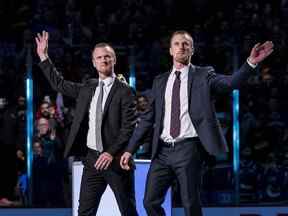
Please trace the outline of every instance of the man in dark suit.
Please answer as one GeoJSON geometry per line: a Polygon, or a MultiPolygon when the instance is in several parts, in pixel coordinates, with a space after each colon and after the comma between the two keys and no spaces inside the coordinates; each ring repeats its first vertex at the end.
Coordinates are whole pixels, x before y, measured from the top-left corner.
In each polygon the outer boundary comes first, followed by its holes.
{"type": "Polygon", "coordinates": [[[127,172],[120,168],[119,159],[117,162],[117,156],[126,146],[132,134],[135,124],[135,106],[133,93],[127,85],[117,79],[114,72],[114,66],[116,63],[116,56],[112,47],[105,43],[100,43],[95,46],[92,53],[92,62],[98,73],[100,79],[90,80],[85,83],[76,83],[64,80],[52,63],[48,56],[48,33],[44,31],[35,38],[37,46],[37,53],[41,61],[39,65],[52,87],[63,94],[77,99],[75,114],[65,149],[64,155],[87,155],[83,161],[84,167],[81,185],[78,214],[80,216],[95,216],[103,193],[108,183],[115,195],[121,214],[127,216],[132,216],[137,215],[135,203],[135,199],[133,179],[133,172],[127,172]]]}
{"type": "Polygon", "coordinates": [[[194,52],[193,40],[190,34],[185,31],[177,31],[172,35],[170,43],[170,53],[173,59],[173,67],[170,71],[155,78],[152,89],[152,97],[150,101],[150,109],[146,111],[131,138],[125,153],[121,157],[120,164],[123,169],[130,169],[128,161],[139,145],[139,141],[151,127],[154,127],[154,132],[152,146],[152,159],[147,179],[144,201],[144,206],[149,216],[161,216],[166,214],[161,206],[162,205],[166,192],[176,178],[180,186],[180,193],[186,216],[201,216],[202,214],[199,195],[203,157],[208,152],[209,154],[216,155],[227,151],[227,146],[218,121],[215,114],[215,110],[212,99],[213,95],[217,93],[226,92],[239,87],[249,76],[257,65],[273,51],[273,46],[272,42],[266,42],[263,44],[256,44],[252,50],[249,57],[239,70],[230,76],[219,75],[215,73],[213,67],[201,67],[190,64],[191,57],[194,52]]]}

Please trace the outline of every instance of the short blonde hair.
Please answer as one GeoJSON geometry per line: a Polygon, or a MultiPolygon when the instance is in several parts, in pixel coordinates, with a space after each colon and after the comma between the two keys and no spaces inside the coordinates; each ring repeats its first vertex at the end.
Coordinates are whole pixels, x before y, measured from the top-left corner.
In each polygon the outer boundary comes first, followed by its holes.
{"type": "Polygon", "coordinates": [[[111,49],[111,51],[113,55],[114,59],[116,59],[116,55],[115,51],[110,44],[103,42],[99,43],[97,43],[94,47],[91,53],[91,57],[93,58],[93,54],[95,49],[98,48],[102,48],[109,47],[107,48],[111,49]]]}
{"type": "Polygon", "coordinates": [[[174,36],[179,35],[187,35],[191,41],[192,46],[193,48],[193,39],[191,35],[191,34],[184,30],[180,30],[173,32],[170,38],[170,46],[172,41],[172,40],[174,36]]]}

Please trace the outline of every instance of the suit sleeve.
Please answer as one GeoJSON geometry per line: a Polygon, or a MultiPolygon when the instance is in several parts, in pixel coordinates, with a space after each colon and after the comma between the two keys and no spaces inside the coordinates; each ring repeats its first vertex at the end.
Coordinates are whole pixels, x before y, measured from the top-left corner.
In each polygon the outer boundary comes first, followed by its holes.
{"type": "Polygon", "coordinates": [[[123,150],[127,144],[132,134],[135,127],[136,121],[136,106],[134,94],[130,88],[126,88],[126,92],[124,90],[121,96],[121,127],[118,136],[115,140],[116,143],[107,149],[107,152],[111,154],[112,155],[114,155],[123,150]]]}
{"type": "Polygon", "coordinates": [[[141,143],[140,141],[144,138],[145,134],[146,136],[150,130],[154,125],[154,121],[155,117],[154,118],[155,112],[155,102],[156,88],[157,90],[155,79],[152,87],[151,96],[149,99],[149,105],[147,110],[141,115],[139,123],[135,129],[127,147],[125,151],[129,152],[132,154],[134,154],[140,145],[141,143]]]}
{"type": "Polygon", "coordinates": [[[231,75],[226,75],[216,74],[213,68],[214,67],[207,67],[208,73],[207,78],[212,91],[218,93],[222,93],[230,91],[234,89],[236,89],[240,88],[243,83],[248,79],[250,75],[254,70],[247,62],[245,62],[238,71],[235,72],[231,75]]]}
{"type": "Polygon", "coordinates": [[[42,71],[53,89],[67,96],[75,98],[78,96],[80,89],[82,86],[82,84],[69,81],[65,80],[57,70],[50,59],[48,59],[44,61],[39,63],[39,66],[42,71]]]}

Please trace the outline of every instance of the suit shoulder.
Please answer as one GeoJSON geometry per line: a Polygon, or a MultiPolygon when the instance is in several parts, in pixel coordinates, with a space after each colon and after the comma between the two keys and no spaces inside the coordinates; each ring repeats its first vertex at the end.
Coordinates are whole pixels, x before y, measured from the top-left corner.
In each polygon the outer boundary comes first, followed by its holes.
{"type": "Polygon", "coordinates": [[[116,77],[114,82],[116,82],[119,87],[125,89],[129,89],[132,87],[128,86],[130,85],[122,81],[117,78],[116,77]]]}
{"type": "Polygon", "coordinates": [[[87,86],[91,85],[94,85],[98,83],[98,79],[94,78],[89,78],[91,79],[88,79],[84,81],[84,85],[89,85],[87,86]]]}
{"type": "Polygon", "coordinates": [[[115,79],[115,83],[116,81],[121,90],[125,95],[130,94],[136,95],[135,94],[135,90],[130,86],[128,84],[121,81],[117,79],[115,79]]]}
{"type": "Polygon", "coordinates": [[[164,75],[162,74],[156,76],[155,75],[154,80],[162,79],[160,78],[164,75]]]}
{"type": "Polygon", "coordinates": [[[158,75],[154,77],[154,82],[160,80],[165,77],[169,75],[170,72],[169,71],[158,75]]]}
{"type": "Polygon", "coordinates": [[[195,67],[197,71],[199,71],[203,73],[203,72],[208,73],[215,73],[215,70],[213,66],[193,66],[195,67]]]}

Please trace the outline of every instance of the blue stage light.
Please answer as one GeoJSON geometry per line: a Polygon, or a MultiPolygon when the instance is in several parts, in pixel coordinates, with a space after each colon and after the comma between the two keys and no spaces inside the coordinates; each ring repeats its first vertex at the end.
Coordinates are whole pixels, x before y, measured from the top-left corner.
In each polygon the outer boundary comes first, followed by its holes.
{"type": "Polygon", "coordinates": [[[240,161],[240,135],[239,116],[239,90],[234,90],[233,93],[233,168],[235,180],[234,182],[235,186],[235,204],[239,204],[239,197],[240,193],[239,188],[240,181],[239,177],[240,161]]]}

